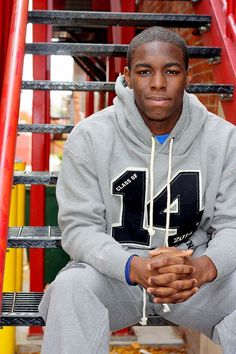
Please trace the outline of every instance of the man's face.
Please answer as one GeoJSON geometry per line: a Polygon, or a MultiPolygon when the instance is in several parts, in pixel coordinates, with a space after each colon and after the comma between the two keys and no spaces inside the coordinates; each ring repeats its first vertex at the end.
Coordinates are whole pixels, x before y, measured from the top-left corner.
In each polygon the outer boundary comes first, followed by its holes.
{"type": "Polygon", "coordinates": [[[156,41],[144,44],[136,48],[132,54],[131,67],[130,71],[126,66],[124,73],[126,81],[129,87],[133,89],[136,104],[141,116],[154,134],[161,134],[168,133],[173,128],[181,113],[182,109],[183,97],[184,91],[191,79],[189,71],[185,69],[184,59],[182,50],[173,44],[156,41]]]}

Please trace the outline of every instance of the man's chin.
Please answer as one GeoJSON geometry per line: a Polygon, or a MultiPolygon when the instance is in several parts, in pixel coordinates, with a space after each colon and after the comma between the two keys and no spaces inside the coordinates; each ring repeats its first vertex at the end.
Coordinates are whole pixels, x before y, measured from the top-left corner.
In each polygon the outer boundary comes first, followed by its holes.
{"type": "Polygon", "coordinates": [[[149,121],[154,122],[163,122],[168,120],[170,118],[167,116],[157,116],[153,117],[149,117],[149,121]]]}

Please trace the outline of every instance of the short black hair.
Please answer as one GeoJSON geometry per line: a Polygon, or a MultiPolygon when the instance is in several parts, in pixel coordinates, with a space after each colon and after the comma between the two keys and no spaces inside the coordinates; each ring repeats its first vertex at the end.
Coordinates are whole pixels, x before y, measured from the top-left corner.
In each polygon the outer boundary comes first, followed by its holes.
{"type": "Polygon", "coordinates": [[[135,49],[146,43],[148,43],[156,41],[166,43],[170,43],[181,49],[183,53],[185,68],[187,71],[189,64],[189,57],[187,47],[185,40],[176,33],[166,28],[157,26],[152,27],[148,28],[143,31],[133,38],[130,43],[127,52],[127,63],[129,70],[131,67],[132,55],[135,49]]]}

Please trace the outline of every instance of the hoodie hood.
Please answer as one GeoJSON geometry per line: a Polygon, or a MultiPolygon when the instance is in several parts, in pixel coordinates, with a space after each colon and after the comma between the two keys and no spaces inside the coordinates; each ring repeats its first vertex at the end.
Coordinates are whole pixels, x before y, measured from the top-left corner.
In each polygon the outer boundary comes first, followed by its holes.
{"type": "MultiPolygon", "coordinates": [[[[143,150],[149,152],[150,150],[150,139],[153,134],[145,123],[139,112],[135,103],[133,91],[126,85],[123,74],[116,79],[115,90],[117,95],[114,100],[114,105],[118,120],[118,124],[123,132],[132,142],[143,150]]],[[[173,155],[180,155],[184,153],[193,142],[206,121],[208,115],[208,111],[194,95],[186,93],[185,91],[183,99],[183,108],[181,116],[172,131],[166,141],[162,146],[158,141],[157,144],[162,153],[168,154],[168,144],[170,140],[174,138],[173,155]],[[185,139],[181,139],[183,134],[185,139]]]]}

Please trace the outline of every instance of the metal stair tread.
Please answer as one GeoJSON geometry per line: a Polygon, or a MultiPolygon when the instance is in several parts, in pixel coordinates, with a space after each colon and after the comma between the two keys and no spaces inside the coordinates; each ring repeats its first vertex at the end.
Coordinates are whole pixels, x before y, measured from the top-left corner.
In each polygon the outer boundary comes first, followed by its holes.
{"type": "Polygon", "coordinates": [[[44,321],[38,312],[38,306],[44,293],[40,292],[30,293],[23,292],[21,293],[3,293],[3,297],[2,312],[0,319],[0,326],[25,326],[40,325],[44,325],[44,321]]]}
{"type": "MultiPolygon", "coordinates": [[[[126,56],[128,45],[114,44],[74,43],[27,43],[25,51],[26,54],[47,55],[62,55],[85,56],[126,56]]],[[[188,53],[191,58],[213,58],[221,56],[221,48],[216,47],[196,46],[188,46],[188,53]]]]}
{"type": "Polygon", "coordinates": [[[18,124],[18,132],[25,132],[44,133],[70,133],[72,130],[74,126],[75,125],[67,124],[23,124],[18,124]]]}
{"type": "Polygon", "coordinates": [[[59,226],[25,226],[23,227],[9,227],[8,232],[8,247],[11,248],[61,248],[61,232],[59,226]]]}
{"type": "MultiPolygon", "coordinates": [[[[38,80],[32,81],[22,81],[22,89],[33,90],[57,90],[80,91],[114,91],[115,83],[111,82],[89,81],[90,82],[82,81],[60,81],[38,80]]],[[[234,89],[233,85],[227,84],[207,84],[209,83],[204,84],[192,84],[188,87],[187,91],[191,93],[208,93],[225,94],[232,95],[234,89]]]]}
{"type": "Polygon", "coordinates": [[[58,176],[58,172],[38,171],[15,171],[14,174],[13,183],[16,184],[37,184],[54,185],[56,184],[58,176]]]}
{"type": "MultiPolygon", "coordinates": [[[[45,325],[44,321],[38,312],[38,306],[40,302],[44,292],[29,292],[31,293],[23,292],[12,293],[8,292],[3,292],[3,300],[2,313],[0,317],[0,326],[20,326],[45,325]]],[[[174,325],[159,316],[150,316],[148,319],[148,325],[157,325],[161,326],[170,325],[174,325]]]]}
{"type": "Polygon", "coordinates": [[[37,24],[35,23],[69,26],[89,27],[93,26],[98,27],[114,26],[118,25],[123,26],[150,26],[155,25],[171,27],[196,28],[203,26],[209,26],[211,22],[211,16],[207,15],[179,14],[174,14],[164,13],[160,14],[148,13],[139,13],[105,12],[101,11],[97,12],[93,11],[59,11],[55,10],[53,11],[29,11],[28,16],[28,23],[37,24]]]}

